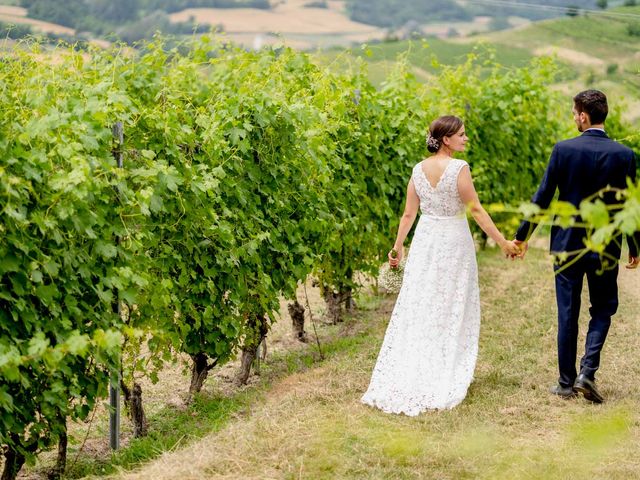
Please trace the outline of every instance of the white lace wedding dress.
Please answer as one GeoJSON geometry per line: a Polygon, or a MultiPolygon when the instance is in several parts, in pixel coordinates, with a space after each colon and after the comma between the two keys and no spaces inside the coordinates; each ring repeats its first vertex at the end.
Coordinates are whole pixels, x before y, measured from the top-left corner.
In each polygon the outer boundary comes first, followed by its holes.
{"type": "Polygon", "coordinates": [[[435,188],[428,182],[420,163],[413,168],[412,177],[420,202],[421,215],[413,238],[405,267],[403,281],[367,391],[362,398],[362,402],[390,413],[403,413],[412,417],[430,409],[446,409],[454,407],[464,399],[472,379],[477,356],[480,321],[480,309],[476,258],[474,244],[457,187],[458,173],[467,162],[453,158],[447,166],[435,188]]]}

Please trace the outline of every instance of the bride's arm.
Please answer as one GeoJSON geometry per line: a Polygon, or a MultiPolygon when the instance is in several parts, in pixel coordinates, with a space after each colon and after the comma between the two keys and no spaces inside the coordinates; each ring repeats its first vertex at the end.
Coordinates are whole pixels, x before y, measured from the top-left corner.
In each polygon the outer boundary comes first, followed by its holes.
{"type": "Polygon", "coordinates": [[[402,258],[403,252],[403,245],[407,235],[415,220],[419,206],[419,198],[416,192],[413,180],[410,180],[407,189],[407,193],[404,212],[400,220],[396,239],[393,247],[398,253],[397,257],[393,258],[390,251],[388,255],[390,265],[393,267],[397,266],[402,258]]]}
{"type": "Polygon", "coordinates": [[[520,249],[511,241],[506,240],[505,238],[495,225],[490,216],[482,206],[480,202],[476,191],[474,187],[469,167],[465,165],[460,172],[458,178],[458,189],[460,197],[464,204],[468,206],[474,219],[480,227],[502,250],[506,255],[516,255],[520,254],[520,249]]]}

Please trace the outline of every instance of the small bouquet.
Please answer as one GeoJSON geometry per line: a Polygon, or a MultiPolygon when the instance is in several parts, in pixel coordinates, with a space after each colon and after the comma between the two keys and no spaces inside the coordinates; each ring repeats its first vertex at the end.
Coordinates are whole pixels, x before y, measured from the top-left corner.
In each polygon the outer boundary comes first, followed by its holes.
{"type": "MultiPolygon", "coordinates": [[[[388,261],[381,265],[377,276],[378,287],[384,291],[390,293],[398,293],[402,285],[406,260],[406,255],[400,262],[396,268],[392,268],[389,264],[388,261]]],[[[397,258],[398,253],[394,248],[391,253],[392,258],[397,258]]]]}

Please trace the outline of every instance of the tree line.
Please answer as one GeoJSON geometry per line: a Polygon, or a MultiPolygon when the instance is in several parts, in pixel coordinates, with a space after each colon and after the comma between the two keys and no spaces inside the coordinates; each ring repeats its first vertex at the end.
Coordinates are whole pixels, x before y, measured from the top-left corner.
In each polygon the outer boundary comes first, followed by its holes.
{"type": "Polygon", "coordinates": [[[578,14],[581,9],[596,8],[598,0],[588,0],[580,2],[579,6],[571,7],[571,3],[564,0],[547,0],[535,2],[535,8],[528,6],[517,6],[517,2],[510,2],[514,5],[496,5],[489,2],[457,2],[453,0],[347,0],[347,8],[351,19],[361,22],[386,28],[399,28],[411,21],[421,24],[450,21],[458,21],[463,22],[472,20],[477,16],[486,16],[504,19],[510,16],[516,16],[534,20],[539,20],[563,15],[559,10],[544,9],[548,6],[552,7],[575,8],[566,11],[578,14]]]}
{"type": "Polygon", "coordinates": [[[249,8],[270,9],[269,0],[21,0],[21,5],[27,9],[29,17],[66,26],[76,30],[76,36],[82,37],[82,34],[88,32],[94,35],[105,36],[114,36],[118,39],[130,43],[146,38],[151,38],[156,31],[161,31],[166,35],[173,35],[209,32],[211,25],[196,25],[193,21],[181,22],[171,22],[168,14],[190,8],[206,7],[211,8],[249,8]]]}

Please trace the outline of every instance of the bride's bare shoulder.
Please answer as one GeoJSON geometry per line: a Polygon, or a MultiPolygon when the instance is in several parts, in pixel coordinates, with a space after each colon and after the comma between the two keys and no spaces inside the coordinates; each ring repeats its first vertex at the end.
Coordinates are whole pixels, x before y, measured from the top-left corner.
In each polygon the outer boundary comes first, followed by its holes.
{"type": "Polygon", "coordinates": [[[413,168],[422,167],[424,162],[428,159],[426,158],[422,158],[415,164],[413,168]]]}

